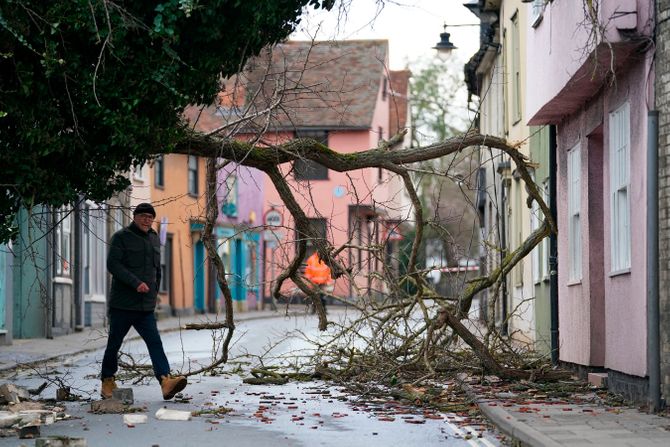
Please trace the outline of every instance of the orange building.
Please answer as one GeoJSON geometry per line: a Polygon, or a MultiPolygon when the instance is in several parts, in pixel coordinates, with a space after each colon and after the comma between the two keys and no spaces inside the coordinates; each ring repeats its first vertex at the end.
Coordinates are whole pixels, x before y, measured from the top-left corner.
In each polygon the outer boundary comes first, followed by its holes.
{"type": "Polygon", "coordinates": [[[159,312],[174,315],[185,315],[213,310],[210,306],[213,294],[212,280],[205,250],[201,237],[201,231],[204,226],[205,206],[205,159],[199,157],[180,154],[167,154],[156,159],[152,163],[148,180],[151,186],[151,200],[157,213],[155,227],[159,234],[162,245],[161,259],[163,274],[163,278],[159,293],[160,301],[159,312]]]}

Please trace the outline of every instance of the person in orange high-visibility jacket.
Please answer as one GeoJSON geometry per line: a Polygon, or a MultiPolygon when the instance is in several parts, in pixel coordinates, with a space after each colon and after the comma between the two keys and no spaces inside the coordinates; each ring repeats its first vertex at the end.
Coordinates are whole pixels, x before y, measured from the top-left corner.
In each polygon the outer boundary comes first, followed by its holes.
{"type": "Polygon", "coordinates": [[[307,260],[307,266],[305,270],[305,276],[313,283],[320,286],[328,283],[332,281],[330,269],[318,256],[317,252],[314,252],[307,260]]]}
{"type": "MultiPolygon", "coordinates": [[[[321,261],[316,251],[307,260],[307,265],[304,273],[306,278],[316,285],[322,290],[328,286],[329,284],[333,282],[330,269],[322,260],[321,261]]],[[[325,311],[326,301],[322,292],[319,296],[325,311]]]]}

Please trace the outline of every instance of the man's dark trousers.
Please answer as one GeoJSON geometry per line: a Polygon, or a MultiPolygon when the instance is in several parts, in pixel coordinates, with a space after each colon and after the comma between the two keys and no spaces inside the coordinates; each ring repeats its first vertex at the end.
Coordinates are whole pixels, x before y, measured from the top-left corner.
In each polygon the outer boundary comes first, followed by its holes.
{"type": "Polygon", "coordinates": [[[162,376],[169,375],[170,367],[164,351],[161,339],[158,330],[155,316],[153,311],[139,311],[109,308],[109,314],[110,320],[108,342],[103,358],[101,375],[102,379],[114,376],[118,369],[118,354],[124,339],[131,327],[135,328],[146,344],[152,363],[155,375],[159,382],[162,376]]]}

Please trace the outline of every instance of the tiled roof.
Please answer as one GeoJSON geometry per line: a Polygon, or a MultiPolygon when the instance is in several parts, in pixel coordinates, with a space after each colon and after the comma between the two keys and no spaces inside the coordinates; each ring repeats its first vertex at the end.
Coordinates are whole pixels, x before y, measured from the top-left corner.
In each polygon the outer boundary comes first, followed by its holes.
{"type": "MultiPolygon", "coordinates": [[[[246,80],[246,99],[251,109],[262,110],[277,100],[276,87],[282,92],[281,105],[273,112],[269,128],[277,130],[304,128],[370,128],[381,83],[387,72],[388,44],[387,40],[352,40],[313,42],[290,41],[278,45],[250,61],[246,66],[243,76],[246,80]]],[[[256,124],[261,125],[260,119],[256,124]]]]}

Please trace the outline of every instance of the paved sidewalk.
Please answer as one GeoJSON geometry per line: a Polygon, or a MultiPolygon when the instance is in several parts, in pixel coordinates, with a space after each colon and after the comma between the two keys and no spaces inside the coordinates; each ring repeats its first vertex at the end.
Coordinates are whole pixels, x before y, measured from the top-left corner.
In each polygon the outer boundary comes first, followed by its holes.
{"type": "MultiPolygon", "coordinates": [[[[23,365],[29,366],[46,361],[52,361],[85,352],[105,348],[107,340],[107,333],[105,328],[87,328],[83,331],[56,337],[52,339],[14,339],[12,345],[0,347],[0,371],[7,371],[23,365]]],[[[185,317],[172,317],[158,320],[159,330],[163,333],[177,330],[188,323],[224,321],[225,315],[202,314],[185,317]]],[[[235,322],[256,319],[286,316],[286,306],[281,306],[275,311],[268,310],[243,312],[235,313],[235,322]]],[[[304,313],[304,306],[290,307],[289,315],[304,313]]],[[[140,336],[132,329],[126,340],[131,340],[140,336]]]]}
{"type": "Polygon", "coordinates": [[[670,446],[670,418],[646,413],[634,408],[618,406],[609,406],[604,403],[571,401],[554,399],[519,400],[514,398],[484,397],[478,387],[466,385],[477,397],[477,403],[483,414],[500,430],[524,446],[571,447],[598,446],[616,447],[621,446],[641,447],[652,446],[670,446]]]}

